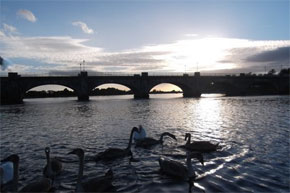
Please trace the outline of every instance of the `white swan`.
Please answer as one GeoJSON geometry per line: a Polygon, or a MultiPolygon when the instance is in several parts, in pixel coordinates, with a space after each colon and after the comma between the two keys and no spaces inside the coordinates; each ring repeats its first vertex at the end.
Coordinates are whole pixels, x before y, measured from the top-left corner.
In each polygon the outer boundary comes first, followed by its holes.
{"type": "MultiPolygon", "coordinates": [[[[9,182],[8,186],[5,185],[3,188],[1,186],[1,191],[8,191],[17,192],[18,190],[19,169],[19,157],[17,154],[13,154],[1,161],[4,162],[12,162],[13,164],[13,179],[11,182],[11,186],[9,182]]],[[[21,192],[48,192],[51,190],[52,186],[52,182],[50,179],[46,178],[41,178],[41,179],[35,182],[29,184],[24,187],[19,191],[21,192]]]]}
{"type": "Polygon", "coordinates": [[[1,178],[1,182],[2,186],[4,184],[6,184],[12,180],[13,180],[13,163],[9,161],[5,162],[0,164],[1,177],[0,180],[1,178]]]}
{"type": "Polygon", "coordinates": [[[1,185],[1,192],[9,191],[16,192],[18,189],[18,180],[19,156],[16,154],[15,154],[8,156],[8,157],[1,161],[2,174],[1,185]]]}
{"type": "Polygon", "coordinates": [[[141,126],[143,125],[139,125],[138,130],[138,132],[135,132],[133,136],[134,142],[138,142],[140,140],[144,140],[142,139],[146,138],[146,132],[144,128],[141,126]]]}

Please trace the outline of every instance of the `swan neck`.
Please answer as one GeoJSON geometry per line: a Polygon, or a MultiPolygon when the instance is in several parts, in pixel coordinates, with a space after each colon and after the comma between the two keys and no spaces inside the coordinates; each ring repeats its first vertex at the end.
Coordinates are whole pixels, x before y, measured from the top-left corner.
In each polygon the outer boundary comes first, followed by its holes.
{"type": "Polygon", "coordinates": [[[19,161],[14,161],[13,164],[13,182],[15,191],[19,190],[18,189],[19,172],[19,161]]]}
{"type": "Polygon", "coordinates": [[[81,155],[79,158],[79,169],[77,181],[77,186],[81,184],[83,175],[84,163],[84,155],[81,155]]]}
{"type": "Polygon", "coordinates": [[[131,148],[132,141],[133,137],[133,133],[136,131],[132,130],[131,132],[129,141],[127,149],[130,150],[131,148]]]}
{"type": "Polygon", "coordinates": [[[188,175],[189,177],[193,175],[194,173],[194,172],[191,161],[191,157],[189,156],[187,156],[186,163],[186,164],[188,171],[188,175]]]}
{"type": "Polygon", "coordinates": [[[187,135],[189,136],[186,138],[188,138],[186,144],[190,144],[191,140],[191,135],[187,135]]]}
{"type": "Polygon", "coordinates": [[[51,166],[50,153],[48,152],[46,153],[47,165],[47,171],[51,171],[51,166]]]}
{"type": "Polygon", "coordinates": [[[162,133],[160,137],[159,142],[162,143],[163,142],[163,138],[166,134],[167,133],[162,133]]]}

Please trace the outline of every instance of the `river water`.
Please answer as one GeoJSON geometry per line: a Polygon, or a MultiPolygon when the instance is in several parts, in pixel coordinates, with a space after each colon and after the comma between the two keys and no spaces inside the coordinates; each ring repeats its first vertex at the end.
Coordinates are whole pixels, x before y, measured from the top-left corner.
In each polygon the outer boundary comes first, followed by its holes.
{"type": "Polygon", "coordinates": [[[149,100],[134,100],[132,96],[91,97],[90,102],[79,102],[74,98],[25,99],[24,104],[1,106],[1,133],[0,137],[1,159],[13,153],[20,154],[20,187],[37,179],[42,176],[42,170],[46,162],[44,150],[46,146],[50,146],[52,156],[58,157],[64,161],[64,170],[61,175],[56,178],[55,185],[57,190],[66,192],[74,190],[78,168],[77,156],[66,154],[74,148],[84,148],[87,159],[110,147],[117,147],[122,148],[127,146],[131,128],[140,124],[146,129],[147,135],[157,139],[163,131],[170,132],[177,136],[177,141],[166,138],[163,146],[159,145],[151,149],[140,149],[133,146],[132,151],[137,162],[129,162],[129,158],[120,159],[110,163],[98,162],[85,162],[84,178],[90,178],[102,175],[111,167],[115,175],[113,183],[119,192],[189,192],[188,183],[170,178],[159,173],[158,158],[161,156],[185,163],[185,151],[177,147],[185,143],[184,136],[186,132],[190,132],[193,140],[207,140],[220,143],[221,148],[216,152],[204,154],[205,166],[193,160],[192,164],[198,177],[191,191],[196,192],[289,192],[290,167],[289,154],[290,101],[289,96],[222,97],[210,95],[198,99],[190,98],[184,98],[179,94],[167,95],[151,95],[149,100]]]}

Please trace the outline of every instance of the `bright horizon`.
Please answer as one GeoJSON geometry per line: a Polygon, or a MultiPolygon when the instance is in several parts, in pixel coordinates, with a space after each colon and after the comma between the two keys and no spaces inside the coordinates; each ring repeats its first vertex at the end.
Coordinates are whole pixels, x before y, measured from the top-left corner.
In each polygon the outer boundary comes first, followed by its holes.
{"type": "Polygon", "coordinates": [[[80,63],[85,62],[85,68],[91,75],[103,72],[129,74],[145,72],[154,73],[192,73],[196,71],[203,73],[264,73],[272,69],[278,71],[282,68],[289,67],[289,0],[271,1],[162,1],[58,1],[14,1],[2,0],[1,4],[0,55],[4,60],[0,75],[5,75],[9,72],[17,72],[21,74],[45,74],[58,75],[77,74],[80,70],[80,63]]]}

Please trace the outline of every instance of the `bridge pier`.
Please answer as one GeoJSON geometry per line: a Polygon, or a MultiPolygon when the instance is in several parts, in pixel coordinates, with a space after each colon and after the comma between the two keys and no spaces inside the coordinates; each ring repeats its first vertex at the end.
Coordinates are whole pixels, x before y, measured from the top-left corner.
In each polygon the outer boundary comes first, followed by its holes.
{"type": "Polygon", "coordinates": [[[79,74],[79,89],[77,91],[78,100],[81,101],[89,101],[89,92],[88,81],[88,77],[87,72],[83,71],[79,74]]]}
{"type": "MultiPolygon", "coordinates": [[[[186,84],[188,85],[182,87],[183,93],[183,97],[186,98],[193,97],[197,98],[201,96],[200,83],[200,74],[199,72],[195,72],[194,78],[193,81],[189,81],[188,79],[189,84],[186,84]]],[[[184,76],[187,80],[189,77],[185,74],[184,75],[184,76]]]]}
{"type": "Polygon", "coordinates": [[[16,73],[8,73],[8,80],[6,81],[1,81],[1,99],[0,103],[3,104],[19,104],[23,103],[23,96],[20,83],[20,75],[19,75],[16,73]]]}
{"type": "Polygon", "coordinates": [[[150,88],[148,88],[148,81],[149,83],[148,78],[148,73],[146,72],[142,72],[141,77],[138,76],[138,80],[139,78],[137,85],[139,85],[135,87],[133,91],[134,93],[134,99],[149,99],[149,94],[150,88]]]}
{"type": "Polygon", "coordinates": [[[186,98],[193,97],[197,98],[201,96],[201,92],[199,90],[195,90],[189,89],[191,90],[183,90],[183,97],[186,98]]]}
{"type": "Polygon", "coordinates": [[[149,99],[149,93],[141,92],[143,93],[139,92],[141,93],[137,92],[139,93],[134,93],[134,99],[149,99]]]}

